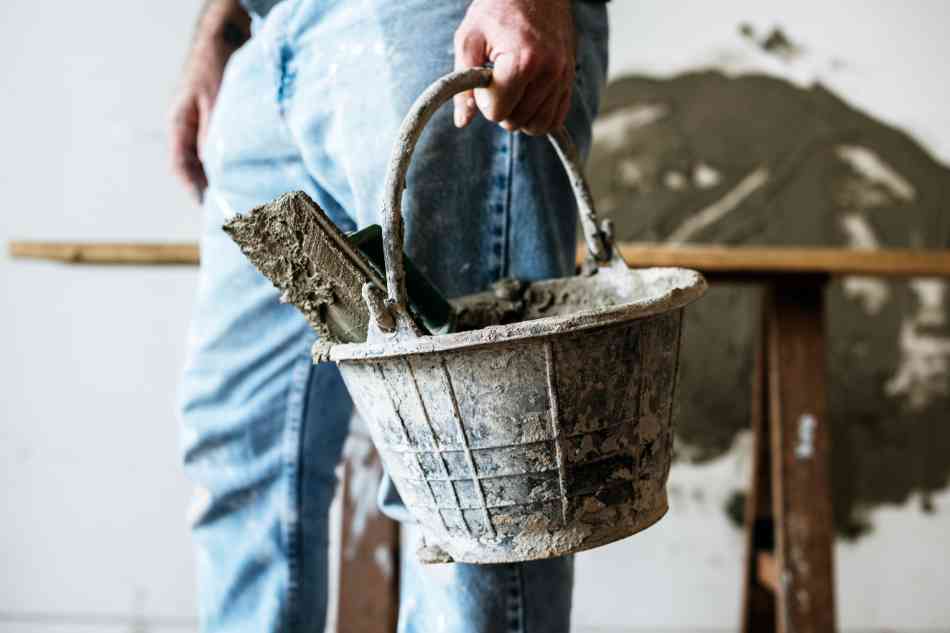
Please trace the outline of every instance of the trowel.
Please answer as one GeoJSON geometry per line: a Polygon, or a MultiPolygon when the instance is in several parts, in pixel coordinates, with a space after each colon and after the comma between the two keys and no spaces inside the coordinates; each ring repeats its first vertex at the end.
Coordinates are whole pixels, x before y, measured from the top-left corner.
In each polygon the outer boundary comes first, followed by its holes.
{"type": "MultiPolygon", "coordinates": [[[[281,301],[295,305],[325,341],[332,343],[358,343],[366,341],[370,314],[363,296],[364,286],[368,283],[384,294],[386,290],[382,232],[379,225],[371,225],[353,233],[344,233],[306,193],[299,191],[284,195],[243,215],[236,216],[224,225],[224,229],[256,267],[282,291],[281,301]]],[[[457,310],[408,258],[404,257],[410,313],[420,330],[429,334],[444,334],[456,329],[457,310]]]]}

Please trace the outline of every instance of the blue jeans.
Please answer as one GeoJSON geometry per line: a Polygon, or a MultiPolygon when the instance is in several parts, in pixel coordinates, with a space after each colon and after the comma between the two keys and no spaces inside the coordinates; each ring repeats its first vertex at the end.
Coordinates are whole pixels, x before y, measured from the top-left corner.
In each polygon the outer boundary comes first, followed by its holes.
{"type": "MultiPolygon", "coordinates": [[[[228,64],[202,157],[210,182],[205,201],[206,226],[201,241],[201,274],[182,391],[184,463],[196,490],[191,516],[198,565],[200,617],[204,632],[323,632],[327,599],[328,511],[336,486],[335,474],[353,407],[334,365],[312,365],[309,351],[315,336],[296,309],[278,302],[278,293],[220,229],[225,219],[293,190],[304,190],[346,231],[374,223],[386,165],[398,125],[417,94],[453,67],[452,38],[468,4],[463,0],[368,0],[361,2],[285,0],[255,24],[255,34],[228,64]]],[[[572,273],[576,216],[569,184],[547,140],[509,133],[479,118],[463,131],[454,129],[450,106],[435,116],[416,151],[405,200],[407,249],[413,260],[449,297],[474,292],[507,275],[531,280],[572,273]]],[[[536,631],[550,633],[569,630],[573,562],[570,557],[515,565],[419,565],[410,554],[403,567],[400,630],[466,632],[536,631]]],[[[568,126],[581,151],[589,149],[592,123],[606,71],[607,14],[601,5],[577,4],[579,70],[568,126]]]]}

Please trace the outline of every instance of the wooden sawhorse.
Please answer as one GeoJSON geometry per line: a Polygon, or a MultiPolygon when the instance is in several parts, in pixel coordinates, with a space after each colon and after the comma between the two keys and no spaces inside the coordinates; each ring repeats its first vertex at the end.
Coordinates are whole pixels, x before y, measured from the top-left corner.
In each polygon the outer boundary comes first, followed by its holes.
{"type": "Polygon", "coordinates": [[[836,630],[833,557],[834,535],[830,472],[830,433],[826,402],[826,355],[824,294],[827,283],[834,276],[950,276],[950,251],[858,250],[816,248],[678,247],[626,244],[620,250],[627,261],[636,266],[679,266],[701,270],[711,282],[755,283],[764,285],[761,338],[756,346],[752,390],[751,423],[754,441],[751,483],[745,509],[746,554],[741,616],[743,633],[829,633],[836,630]]]}

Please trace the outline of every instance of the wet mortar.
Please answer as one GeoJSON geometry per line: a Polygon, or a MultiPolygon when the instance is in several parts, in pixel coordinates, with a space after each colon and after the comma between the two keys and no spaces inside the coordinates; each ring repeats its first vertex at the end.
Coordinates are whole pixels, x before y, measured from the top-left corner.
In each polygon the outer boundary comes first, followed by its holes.
{"type": "MultiPolygon", "coordinates": [[[[950,172],[909,135],[860,112],[820,85],[804,89],[781,79],[754,75],[734,78],[709,70],[660,79],[637,75],[620,79],[608,86],[588,170],[600,213],[614,220],[618,240],[734,244],[862,247],[946,248],[950,243],[950,172]]],[[[871,528],[867,512],[884,504],[899,504],[919,492],[924,510],[929,510],[928,495],[947,486],[950,475],[950,432],[948,292],[943,283],[848,278],[832,283],[827,300],[835,520],[839,533],[855,538],[871,528]]],[[[748,427],[752,342],[758,333],[758,290],[749,287],[715,286],[687,313],[676,419],[678,458],[700,463],[719,457],[732,450],[737,435],[748,427]]],[[[727,503],[735,520],[741,519],[741,490],[727,503]]]]}

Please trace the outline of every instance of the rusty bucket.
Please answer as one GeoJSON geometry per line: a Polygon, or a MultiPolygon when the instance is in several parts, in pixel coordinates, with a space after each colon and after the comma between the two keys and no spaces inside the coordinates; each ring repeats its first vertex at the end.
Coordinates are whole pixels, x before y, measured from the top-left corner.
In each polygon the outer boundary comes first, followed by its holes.
{"type": "MultiPolygon", "coordinates": [[[[419,98],[404,121],[390,164],[383,207],[387,296],[371,283],[362,288],[371,316],[366,343],[317,344],[315,361],[336,361],[360,414],[368,421],[377,448],[408,509],[419,520],[424,540],[422,560],[486,563],[523,561],[567,554],[616,541],[651,526],[667,512],[666,484],[672,456],[671,420],[684,307],[705,292],[705,280],[695,271],[673,268],[629,269],[613,248],[610,225],[598,226],[591,198],[569,138],[563,129],[550,136],[574,187],[590,260],[580,275],[519,285],[520,321],[437,335],[423,333],[408,310],[404,277],[401,202],[406,172],[417,140],[433,111],[458,92],[490,83],[490,69],[471,69],[442,77],[419,98]]],[[[483,307],[492,295],[477,295],[468,304],[483,307]]]]}

